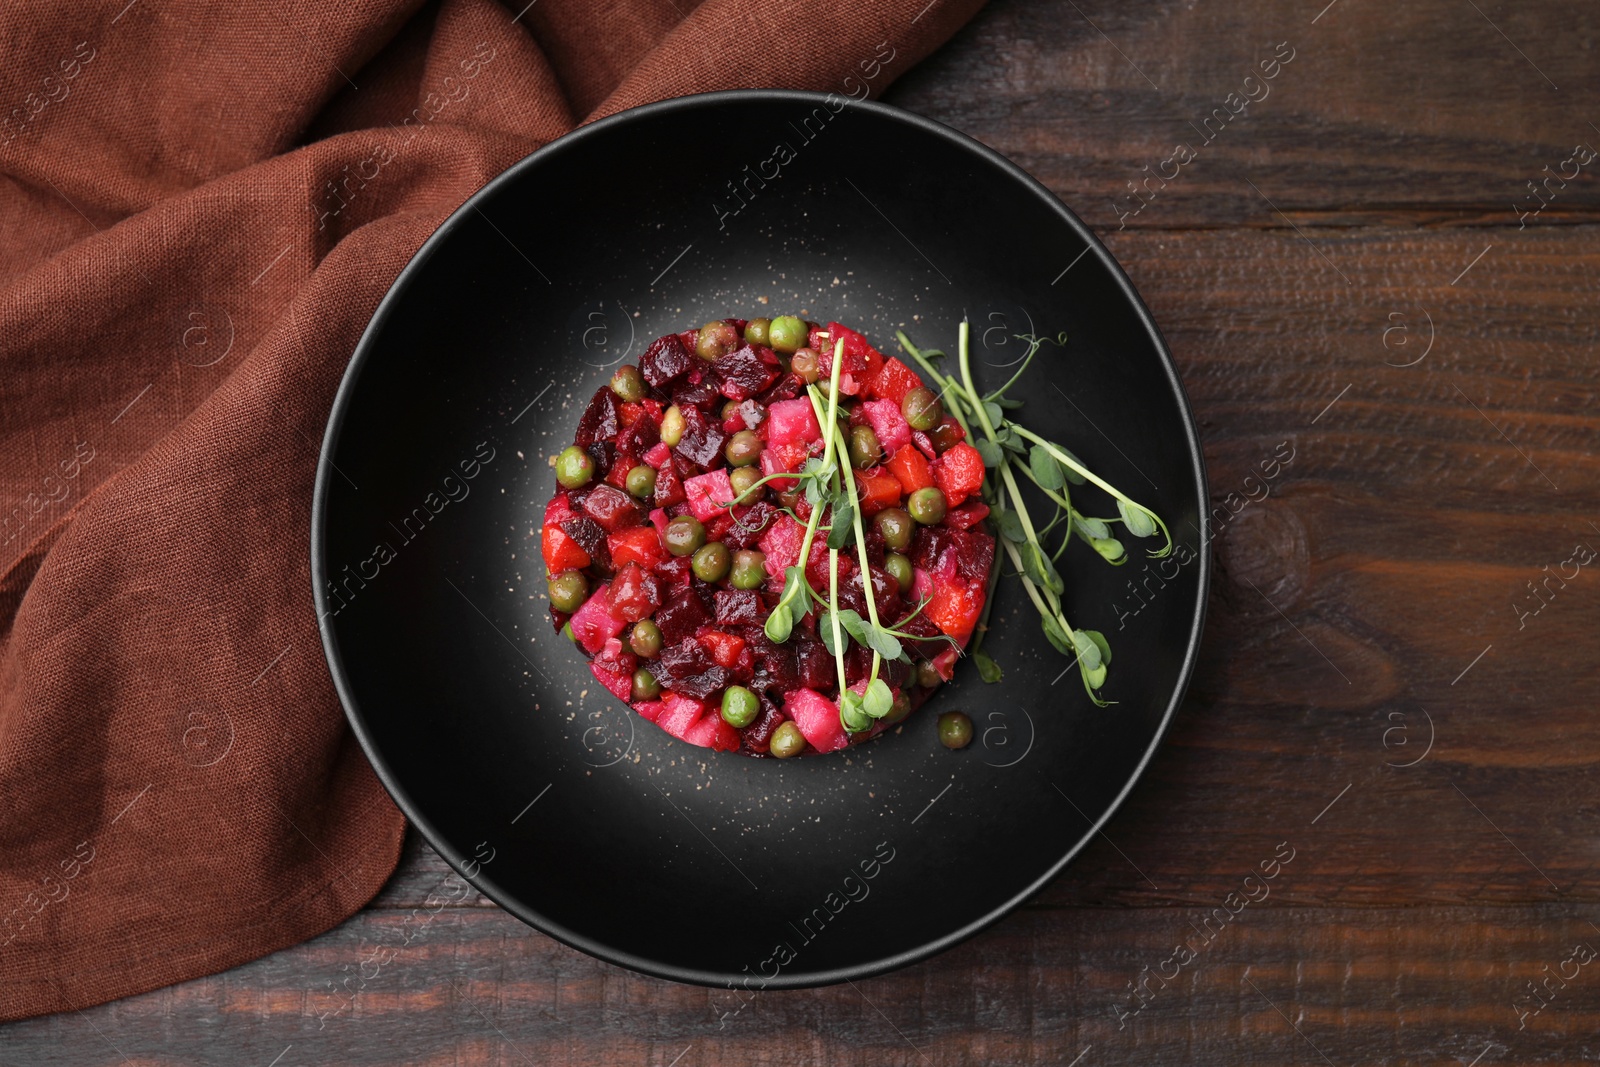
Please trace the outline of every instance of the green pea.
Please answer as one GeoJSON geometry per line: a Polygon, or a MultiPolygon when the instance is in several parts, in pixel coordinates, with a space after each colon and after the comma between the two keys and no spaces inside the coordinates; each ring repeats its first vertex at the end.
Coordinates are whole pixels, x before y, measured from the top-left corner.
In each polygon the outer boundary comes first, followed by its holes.
{"type": "Polygon", "coordinates": [[[888,508],[878,513],[874,519],[877,530],[884,539],[887,549],[896,552],[904,552],[910,545],[914,529],[912,517],[906,510],[899,508],[888,508]]]}
{"type": "Polygon", "coordinates": [[[566,613],[576,612],[584,603],[588,592],[588,584],[584,575],[578,570],[568,570],[550,578],[548,582],[548,591],[551,603],[556,610],[566,613]]]}
{"type": "Polygon", "coordinates": [[[895,696],[889,712],[885,716],[883,720],[886,724],[892,725],[905,719],[911,713],[911,704],[909,696],[902,692],[897,692],[895,696]]]}
{"type": "Polygon", "coordinates": [[[970,718],[962,712],[954,711],[941,714],[936,722],[940,742],[946,747],[953,750],[965,748],[973,740],[973,726],[970,718]]]}
{"type": "Polygon", "coordinates": [[[627,491],[636,498],[643,500],[651,497],[654,491],[657,474],[654,468],[644,464],[640,464],[630,469],[626,475],[625,484],[627,491]]]}
{"type": "Polygon", "coordinates": [[[618,368],[611,380],[610,386],[620,399],[627,402],[636,402],[645,396],[647,389],[646,383],[638,367],[626,364],[618,368]]]}
{"type": "Polygon", "coordinates": [[[739,728],[749,726],[758,716],[760,712],[759,700],[755,693],[744,687],[735,685],[727,688],[724,693],[721,706],[721,716],[729,725],[739,728]]]}
{"type": "Polygon", "coordinates": [[[704,325],[699,332],[696,344],[696,352],[701,358],[709,361],[714,360],[731,351],[738,345],[739,336],[732,324],[722,320],[715,320],[704,325]]]}
{"type": "Polygon", "coordinates": [[[763,477],[761,470],[754,466],[736,467],[729,475],[735,501],[741,504],[752,504],[765,495],[765,485],[758,487],[763,477]]]}
{"type": "Polygon", "coordinates": [[[632,700],[637,701],[652,700],[658,698],[661,692],[661,686],[652,674],[642,667],[635,670],[632,677],[632,700]]]}
{"type": "Polygon", "coordinates": [[[943,407],[937,396],[927,387],[917,387],[906,393],[901,402],[902,414],[914,430],[928,431],[937,426],[943,417],[943,407]]]}
{"type": "Polygon", "coordinates": [[[806,345],[809,331],[805,322],[797,317],[789,315],[783,315],[772,319],[768,328],[769,346],[780,352],[793,353],[806,345]]]}
{"type": "Polygon", "coordinates": [[[820,369],[820,356],[816,351],[807,347],[802,347],[794,352],[790,364],[790,370],[808,384],[813,384],[818,382],[821,376],[820,369]]]}
{"type": "Polygon", "coordinates": [[[748,467],[758,462],[764,444],[753,430],[745,429],[733,434],[725,447],[725,456],[731,466],[738,467],[748,467]]]}
{"type": "Polygon", "coordinates": [[[660,652],[663,642],[662,634],[658,626],[652,620],[643,619],[635,623],[631,631],[629,642],[630,647],[635,654],[644,658],[655,658],[660,652]]]}
{"type": "Polygon", "coordinates": [[[786,759],[799,755],[808,746],[804,736],[794,722],[786,721],[778,726],[771,737],[769,750],[772,755],[780,759],[786,759]]]}
{"type": "Polygon", "coordinates": [[[941,421],[929,434],[936,453],[943,454],[963,439],[963,434],[959,426],[953,420],[949,422],[941,421]]]}
{"type": "Polygon", "coordinates": [[[764,553],[758,550],[740,550],[734,555],[731,574],[731,583],[736,589],[749,590],[760,588],[766,579],[765,560],[764,553]]]}
{"type": "Polygon", "coordinates": [[[744,330],[744,338],[748,343],[769,346],[769,333],[770,321],[767,317],[748,320],[744,330]]]}
{"type": "Polygon", "coordinates": [[[913,566],[909,558],[899,552],[889,552],[885,554],[884,563],[885,569],[896,582],[900,593],[904,594],[911,589],[914,583],[914,573],[913,566]]]}
{"type": "Polygon", "coordinates": [[[911,495],[907,502],[910,515],[917,522],[923,525],[932,525],[942,521],[946,512],[946,500],[942,491],[935,487],[930,486],[918,490],[911,495]]]}
{"type": "Polygon", "coordinates": [[[881,447],[878,437],[871,427],[862,425],[851,428],[849,440],[849,454],[852,467],[862,469],[876,465],[881,457],[881,447]]]}
{"type": "Polygon", "coordinates": [[[918,665],[916,669],[916,684],[925,688],[933,688],[939,686],[943,680],[931,661],[923,660],[918,665]]]}
{"type": "Polygon", "coordinates": [[[584,450],[576,445],[566,447],[556,458],[555,469],[557,481],[564,487],[571,489],[580,487],[588,483],[593,477],[595,470],[594,462],[584,450]]]}
{"type": "Polygon", "coordinates": [[[731,554],[726,544],[719,542],[712,542],[703,545],[694,552],[691,564],[694,575],[703,581],[710,583],[717,582],[728,575],[731,565],[731,554]]]}
{"type": "Polygon", "coordinates": [[[670,447],[675,447],[681,439],[685,426],[683,414],[677,405],[672,405],[665,411],[660,429],[660,440],[670,447]]]}
{"type": "Polygon", "coordinates": [[[691,555],[706,543],[706,532],[704,526],[696,519],[691,516],[681,516],[670,521],[665,530],[664,539],[667,549],[672,555],[680,557],[691,555]]]}

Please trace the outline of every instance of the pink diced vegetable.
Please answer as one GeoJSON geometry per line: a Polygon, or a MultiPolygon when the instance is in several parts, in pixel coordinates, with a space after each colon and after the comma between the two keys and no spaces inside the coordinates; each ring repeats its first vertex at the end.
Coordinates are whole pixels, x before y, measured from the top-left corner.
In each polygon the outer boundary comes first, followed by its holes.
{"type": "Polygon", "coordinates": [[[838,705],[811,689],[798,689],[784,694],[784,710],[793,720],[810,745],[821,752],[832,752],[847,746],[850,741],[840,722],[838,705]]]}
{"type": "Polygon", "coordinates": [[[797,442],[806,443],[820,439],[821,431],[810,400],[803,397],[797,399],[775,402],[768,407],[768,443],[773,447],[797,442]]]}
{"type": "Polygon", "coordinates": [[[887,455],[891,455],[901,447],[911,443],[911,430],[901,411],[900,405],[894,401],[885,399],[865,402],[862,407],[866,420],[873,430],[887,455]]]}
{"type": "Polygon", "coordinates": [[[684,489],[690,509],[696,518],[702,522],[708,522],[718,515],[727,513],[723,506],[735,499],[727,469],[720,468],[684,480],[684,489]]]}
{"type": "Polygon", "coordinates": [[[613,617],[610,612],[607,596],[609,583],[599,586],[573,616],[570,621],[574,635],[581,647],[592,656],[600,652],[608,639],[617,636],[627,625],[626,621],[613,617]]]}

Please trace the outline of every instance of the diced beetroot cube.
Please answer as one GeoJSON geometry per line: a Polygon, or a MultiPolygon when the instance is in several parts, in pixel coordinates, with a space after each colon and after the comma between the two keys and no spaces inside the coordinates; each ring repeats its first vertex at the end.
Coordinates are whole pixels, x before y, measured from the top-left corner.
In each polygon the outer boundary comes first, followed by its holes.
{"type": "Polygon", "coordinates": [[[747,344],[718,358],[714,364],[722,381],[721,393],[730,399],[741,401],[756,396],[769,387],[777,378],[780,371],[769,349],[747,344]]]}
{"type": "Polygon", "coordinates": [[[761,699],[761,713],[757,720],[740,731],[741,745],[747,751],[763,754],[769,752],[771,736],[785,719],[781,711],[764,696],[761,699]]]}
{"type": "Polygon", "coordinates": [[[628,428],[621,433],[617,439],[617,446],[620,451],[636,456],[641,455],[660,442],[659,435],[659,423],[657,419],[646,414],[645,409],[639,405],[623,404],[624,412],[630,407],[638,407],[639,414],[628,428]]]}
{"type": "Polygon", "coordinates": [[[928,571],[922,568],[913,568],[913,580],[912,597],[915,602],[920,603],[932,595],[933,580],[928,571]]]}
{"type": "Polygon", "coordinates": [[[654,566],[653,570],[664,590],[688,586],[692,577],[692,557],[675,557],[670,555],[654,566]]]}
{"type": "Polygon", "coordinates": [[[583,500],[582,510],[606,532],[616,532],[622,529],[635,527],[642,521],[644,514],[642,507],[627,493],[613,485],[602,484],[595,487],[583,500]]]}
{"type": "Polygon", "coordinates": [[[645,451],[642,457],[644,463],[659,470],[670,458],[671,450],[665,443],[658,440],[655,444],[645,451]]]}
{"type": "Polygon", "coordinates": [[[992,537],[980,531],[956,531],[952,531],[956,551],[957,571],[960,577],[970,582],[986,582],[995,556],[996,545],[992,537]]]}
{"type": "Polygon", "coordinates": [[[820,640],[808,635],[803,638],[792,639],[796,658],[796,669],[802,686],[816,689],[829,688],[837,684],[835,662],[820,640]]]}
{"type": "Polygon", "coordinates": [[[611,615],[608,604],[609,584],[602,583],[572,617],[570,621],[574,635],[583,649],[592,656],[598,653],[604,646],[607,639],[617,636],[627,626],[626,622],[611,615]]]}
{"type": "Polygon", "coordinates": [[[618,699],[625,702],[631,697],[631,679],[630,675],[609,670],[596,661],[590,661],[590,667],[591,671],[597,680],[618,699]]]}
{"type": "Polygon", "coordinates": [[[632,705],[635,711],[649,721],[655,722],[665,707],[665,703],[659,699],[651,701],[639,701],[632,705]]]}
{"type": "Polygon", "coordinates": [[[911,430],[902,413],[898,402],[884,399],[864,402],[860,407],[867,422],[873,430],[886,454],[892,455],[900,448],[911,443],[911,430]]]}
{"type": "Polygon", "coordinates": [[[688,729],[683,739],[693,744],[719,751],[736,751],[740,744],[739,731],[721,718],[720,714],[713,712],[707,714],[688,729]]]}
{"type": "Polygon", "coordinates": [[[697,359],[695,367],[671,386],[672,400],[682,409],[692,406],[705,406],[722,400],[720,391],[721,385],[720,377],[713,366],[697,359]]]}
{"type": "Polygon", "coordinates": [[[729,679],[727,669],[718,665],[704,645],[695,637],[688,637],[677,643],[666,645],[656,659],[648,662],[647,668],[664,689],[703,699],[727,686],[729,679]]]}
{"type": "Polygon", "coordinates": [[[742,624],[757,625],[764,622],[767,612],[759,594],[754,590],[718,590],[714,595],[715,617],[717,624],[725,626],[742,624]]]}
{"type": "Polygon", "coordinates": [[[693,638],[700,627],[711,620],[711,614],[692,587],[673,589],[665,599],[664,605],[655,613],[655,622],[662,632],[664,641],[669,645],[675,645],[687,638],[693,638]]]}
{"type": "Polygon", "coordinates": [[[615,392],[607,386],[602,386],[593,396],[579,422],[574,441],[581,448],[587,449],[597,442],[615,440],[621,428],[619,402],[615,392]]]}
{"type": "Polygon", "coordinates": [[[736,507],[733,512],[736,522],[731,525],[723,539],[731,550],[747,549],[753,547],[775,519],[781,512],[778,507],[762,499],[753,505],[736,507]]]}
{"type": "Polygon", "coordinates": [[[676,464],[670,460],[663,464],[658,471],[653,501],[657,508],[667,508],[684,502],[685,498],[682,476],[676,471],[676,464]]]}
{"type": "Polygon", "coordinates": [[[735,499],[728,472],[724,467],[684,480],[684,492],[693,515],[703,523],[709,521],[715,517],[727,515],[727,510],[722,506],[735,499]]]}
{"type": "Polygon", "coordinates": [[[792,373],[785,373],[780,376],[776,382],[755,400],[764,407],[769,407],[773,403],[794,399],[804,392],[804,381],[798,376],[792,373]]]}
{"type": "Polygon", "coordinates": [[[690,728],[706,713],[706,705],[701,701],[673,691],[668,691],[663,694],[663,708],[654,722],[669,734],[687,741],[690,728]]]}
{"type": "Polygon", "coordinates": [[[669,334],[652,342],[641,357],[638,364],[642,375],[651,386],[661,388],[691,368],[694,359],[679,335],[669,334]]]}
{"type": "Polygon", "coordinates": [[[932,662],[936,670],[942,679],[947,682],[953,678],[954,668],[959,655],[956,649],[946,646],[943,650],[934,656],[932,662]]]}
{"type": "Polygon", "coordinates": [[[682,435],[675,449],[677,453],[704,468],[709,468],[719,460],[729,435],[724,432],[718,422],[714,421],[696,406],[681,407],[684,426],[682,435]]]}
{"type": "Polygon", "coordinates": [[[831,752],[847,747],[849,739],[840,722],[838,705],[814,690],[801,688],[784,694],[783,710],[795,723],[810,745],[820,752],[831,752]]]}
{"type": "Polygon", "coordinates": [[[804,397],[792,400],[780,401],[768,407],[768,441],[770,446],[778,446],[796,443],[807,443],[821,439],[821,430],[810,400],[804,397]]]}

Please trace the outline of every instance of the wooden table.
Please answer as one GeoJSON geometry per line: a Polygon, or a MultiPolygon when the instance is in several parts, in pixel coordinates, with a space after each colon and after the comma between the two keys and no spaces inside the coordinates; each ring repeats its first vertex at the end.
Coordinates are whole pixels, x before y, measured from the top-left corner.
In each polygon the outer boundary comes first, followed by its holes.
{"type": "Polygon", "coordinates": [[[1218,513],[1217,572],[1201,666],[1169,740],[1103,838],[1035,901],[957,950],[886,977],[824,990],[767,993],[722,1026],[717,992],[647,979],[566,949],[475,896],[419,841],[373,906],[328,935],[233,971],[117,1003],[0,1028],[0,1063],[145,1064],[901,1064],[1579,1064],[1600,1053],[1600,729],[1591,710],[1600,690],[1600,497],[1597,450],[1600,161],[1574,145],[1600,146],[1600,10],[1593,3],[1468,0],[1114,4],[1105,0],[996,0],[953,43],[893,88],[888,99],[978,136],[1041,178],[1108,240],[1168,336],[1200,420],[1218,513]],[[1266,899],[1244,904],[1245,874],[1277,856],[1283,863],[1266,899]],[[1284,441],[1295,457],[1270,483],[1252,476],[1284,441]],[[372,947],[404,940],[411,943],[379,967],[372,947]],[[353,975],[365,983],[352,1003],[335,993],[353,975]]]}

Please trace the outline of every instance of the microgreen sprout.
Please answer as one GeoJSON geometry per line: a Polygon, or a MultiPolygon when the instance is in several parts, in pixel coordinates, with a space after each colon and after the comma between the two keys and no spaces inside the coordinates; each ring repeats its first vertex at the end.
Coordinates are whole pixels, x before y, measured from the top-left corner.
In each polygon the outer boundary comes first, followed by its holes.
{"type": "MultiPolygon", "coordinates": [[[[1067,338],[1018,337],[1030,346],[1018,369],[1002,387],[980,394],[971,370],[968,322],[961,322],[956,373],[942,372],[937,364],[946,354],[934,349],[919,350],[902,331],[896,333],[901,345],[936,387],[950,414],[958,421],[990,472],[980,492],[999,535],[999,544],[1040,616],[1042,630],[1053,647],[1076,662],[1087,694],[1097,706],[1108,703],[1100,694],[1111,659],[1110,645],[1100,632],[1072,627],[1062,607],[1065,584],[1056,564],[1074,537],[1088,544],[1099,556],[1115,566],[1127,562],[1126,548],[1111,532],[1111,523],[1120,523],[1129,537],[1146,538],[1160,532],[1165,542],[1147,555],[1161,559],[1172,552],[1171,534],[1159,516],[1089,470],[1070,450],[1033,432],[1010,417],[1024,402],[1005,395],[1021,378],[1046,340],[1064,346],[1067,338]],[[1087,517],[1074,506],[1069,486],[1095,485],[1116,500],[1117,516],[1108,518],[1087,517]],[[1044,526],[1035,523],[1021,488],[1019,473],[1055,507],[1044,526]],[[1059,530],[1055,549],[1048,549],[1047,538],[1059,530]]],[[[981,676],[987,682],[999,681],[1004,671],[981,647],[993,601],[997,566],[970,651],[981,676]]]]}

